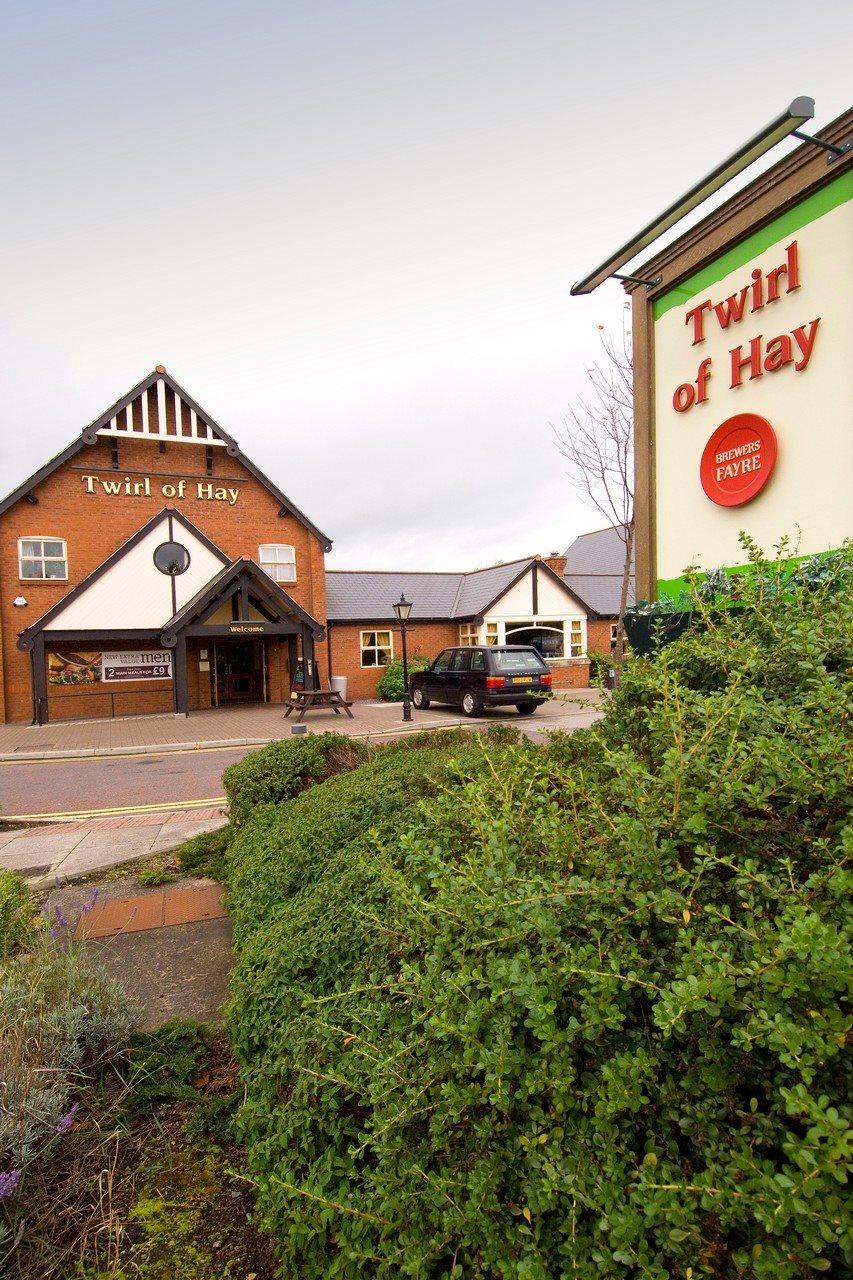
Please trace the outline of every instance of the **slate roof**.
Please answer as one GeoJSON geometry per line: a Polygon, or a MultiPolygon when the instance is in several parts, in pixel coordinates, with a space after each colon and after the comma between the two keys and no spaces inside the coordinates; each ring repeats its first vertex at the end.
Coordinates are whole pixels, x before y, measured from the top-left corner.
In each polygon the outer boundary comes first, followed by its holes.
{"type": "Polygon", "coordinates": [[[413,604],[411,620],[462,620],[477,616],[503,593],[533,562],[532,557],[465,573],[330,570],[326,572],[327,616],[329,622],[362,621],[394,621],[392,605],[403,593],[413,604]]]}
{"type": "MultiPolygon", "coordinates": [[[[592,613],[605,617],[617,617],[619,612],[624,558],[624,543],[618,527],[608,527],[578,537],[566,550],[566,565],[564,576],[566,583],[592,613]]],[[[633,604],[635,599],[635,563],[632,555],[632,570],[628,593],[628,605],[633,604]]]]}

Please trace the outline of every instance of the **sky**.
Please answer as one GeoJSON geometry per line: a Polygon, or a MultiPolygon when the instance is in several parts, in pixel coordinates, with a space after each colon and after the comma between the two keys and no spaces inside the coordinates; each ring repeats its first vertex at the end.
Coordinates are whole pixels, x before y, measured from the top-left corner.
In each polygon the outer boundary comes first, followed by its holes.
{"type": "MultiPolygon", "coordinates": [[[[12,489],[160,362],[335,543],[328,567],[461,569],[559,549],[603,520],[581,500],[555,442],[606,329],[621,326],[626,298],[616,282],[575,300],[569,286],[800,94],[816,98],[815,129],[848,108],[851,11],[844,3],[717,3],[705,13],[681,3],[430,0],[117,3],[1,3],[0,150],[4,189],[0,207],[0,377],[0,491],[12,489]]],[[[797,145],[786,140],[749,177],[797,145]]]]}

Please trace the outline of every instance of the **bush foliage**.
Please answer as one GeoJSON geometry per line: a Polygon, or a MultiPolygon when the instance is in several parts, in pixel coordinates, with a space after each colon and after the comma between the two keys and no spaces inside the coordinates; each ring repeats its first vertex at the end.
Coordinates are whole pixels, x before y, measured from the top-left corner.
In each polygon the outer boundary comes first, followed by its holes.
{"type": "Polygon", "coordinates": [[[305,1280],[397,1277],[536,1280],[747,1278],[773,1280],[845,1273],[853,1259],[843,1190],[851,1143],[844,1053],[850,1034],[849,715],[853,621],[848,554],[823,579],[768,592],[760,580],[737,615],[712,616],[653,659],[629,659],[605,721],[592,730],[555,738],[544,748],[488,742],[421,752],[389,751],[282,804],[256,810],[229,850],[238,965],[230,1020],[247,1090],[240,1120],[265,1219],[280,1239],[284,1276],[305,1280]]]}
{"type": "MultiPolygon", "coordinates": [[[[376,685],[376,693],[381,700],[402,702],[404,694],[403,669],[402,659],[394,659],[388,665],[376,685]]],[[[408,661],[409,674],[423,670],[430,665],[431,659],[420,655],[413,655],[408,661]]]]}
{"type": "MultiPolygon", "coordinates": [[[[96,1069],[124,1048],[138,1012],[104,971],[91,964],[78,946],[52,948],[44,937],[32,952],[6,960],[0,973],[0,1082],[0,1200],[10,1198],[25,1182],[28,1167],[50,1149],[73,1122],[79,1106],[75,1099],[96,1069]]],[[[0,1242],[7,1232],[0,1222],[0,1242]]]]}
{"type": "Polygon", "coordinates": [[[20,877],[5,869],[0,869],[0,961],[18,951],[31,945],[35,937],[35,909],[25,883],[20,877]]]}
{"type": "Polygon", "coordinates": [[[367,756],[366,748],[360,743],[343,735],[325,733],[273,742],[226,769],[223,775],[223,783],[229,802],[229,811],[232,823],[237,826],[244,822],[256,806],[286,800],[313,783],[340,771],[351,769],[367,756]]]}

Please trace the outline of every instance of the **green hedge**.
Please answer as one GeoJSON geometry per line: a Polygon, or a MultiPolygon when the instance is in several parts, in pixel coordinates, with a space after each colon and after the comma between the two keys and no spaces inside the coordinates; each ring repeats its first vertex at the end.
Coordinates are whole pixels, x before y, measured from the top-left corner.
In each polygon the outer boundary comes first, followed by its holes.
{"type": "Polygon", "coordinates": [[[0,960],[4,959],[21,949],[31,946],[35,937],[35,910],[29,892],[23,880],[9,870],[0,869],[0,960]]]}
{"type": "MultiPolygon", "coordinates": [[[[378,697],[383,700],[394,701],[402,701],[404,694],[403,671],[402,659],[394,659],[386,668],[376,685],[376,692],[378,697]]],[[[431,659],[418,655],[413,655],[408,661],[409,674],[423,670],[430,665],[431,659]]]]}
{"type": "Polygon", "coordinates": [[[232,823],[237,826],[244,822],[255,807],[262,804],[280,802],[296,794],[305,787],[334,773],[352,768],[367,757],[365,745],[343,735],[325,733],[276,741],[257,751],[250,753],[242,760],[228,767],[223,774],[223,783],[229,803],[229,812],[232,823]]]}
{"type": "Polygon", "coordinates": [[[848,555],[824,584],[774,599],[759,595],[739,616],[712,618],[652,660],[629,660],[605,723],[541,748],[490,744],[433,752],[391,752],[250,818],[232,845],[232,898],[238,956],[231,1024],[247,1091],[240,1119],[264,1217],[280,1241],[283,1275],[320,1280],[460,1277],[487,1280],[751,1278],[773,1280],[845,1273],[853,1256],[843,1189],[850,1139],[844,1048],[850,1034],[849,709],[853,612],[848,555]]]}

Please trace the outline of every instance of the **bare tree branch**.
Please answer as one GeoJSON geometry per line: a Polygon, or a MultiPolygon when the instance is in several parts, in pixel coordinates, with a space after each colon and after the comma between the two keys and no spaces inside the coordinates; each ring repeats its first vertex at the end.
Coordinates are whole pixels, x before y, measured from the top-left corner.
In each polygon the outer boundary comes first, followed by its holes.
{"type": "Polygon", "coordinates": [[[583,500],[617,530],[625,549],[620,596],[619,622],[614,660],[618,672],[624,653],[623,616],[627,605],[634,539],[633,393],[633,363],[627,303],[620,333],[601,332],[602,356],[585,370],[590,384],[586,395],[580,397],[568,413],[564,428],[556,433],[558,449],[570,464],[570,475],[583,500]]]}

